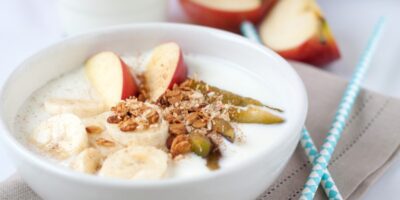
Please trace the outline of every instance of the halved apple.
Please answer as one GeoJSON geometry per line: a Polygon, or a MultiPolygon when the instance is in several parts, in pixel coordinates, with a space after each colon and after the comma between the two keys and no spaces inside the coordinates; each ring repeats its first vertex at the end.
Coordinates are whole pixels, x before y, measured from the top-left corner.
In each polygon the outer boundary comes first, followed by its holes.
{"type": "Polygon", "coordinates": [[[334,38],[326,21],[322,15],[321,11],[315,0],[280,0],[271,11],[262,23],[260,27],[260,35],[262,40],[266,45],[286,58],[300,61],[320,66],[324,65],[339,58],[340,54],[334,38]]]}
{"type": "Polygon", "coordinates": [[[131,96],[135,96],[137,94],[138,90],[135,80],[124,61],[116,54],[112,52],[101,52],[91,57],[85,64],[85,68],[86,74],[90,82],[103,98],[104,102],[109,107],[115,106],[118,102],[131,96]]]}
{"type": "Polygon", "coordinates": [[[203,25],[224,29],[236,32],[240,31],[240,26],[243,21],[247,20],[257,24],[268,11],[277,0],[179,0],[184,10],[191,19],[196,23],[203,25]]]}
{"type": "Polygon", "coordinates": [[[184,61],[183,54],[179,45],[173,42],[162,44],[153,49],[150,59],[146,67],[146,70],[144,74],[145,80],[145,86],[149,95],[150,101],[156,101],[167,89],[171,89],[174,84],[178,84],[186,80],[188,71],[186,65],[184,61]]]}

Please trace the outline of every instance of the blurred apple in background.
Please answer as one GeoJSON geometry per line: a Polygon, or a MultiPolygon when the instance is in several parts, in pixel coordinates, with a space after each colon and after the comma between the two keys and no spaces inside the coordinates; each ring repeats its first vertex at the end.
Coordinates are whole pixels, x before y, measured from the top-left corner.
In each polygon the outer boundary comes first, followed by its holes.
{"type": "Polygon", "coordinates": [[[299,61],[319,66],[323,66],[335,60],[340,58],[340,53],[330,28],[315,0],[179,0],[181,6],[186,14],[194,23],[223,29],[239,33],[242,22],[247,20],[259,26],[259,31],[260,37],[264,44],[278,53],[285,58],[299,61]]]}
{"type": "Polygon", "coordinates": [[[340,54],[333,36],[328,25],[321,12],[315,0],[280,0],[265,18],[260,26],[260,36],[265,45],[277,52],[282,56],[286,58],[304,62],[319,66],[321,66],[340,58],[340,54]]]}
{"type": "Polygon", "coordinates": [[[214,27],[232,31],[239,32],[241,23],[246,20],[250,21],[257,24],[273,5],[277,0],[180,0],[183,9],[186,13],[194,22],[202,25],[214,27]]]}

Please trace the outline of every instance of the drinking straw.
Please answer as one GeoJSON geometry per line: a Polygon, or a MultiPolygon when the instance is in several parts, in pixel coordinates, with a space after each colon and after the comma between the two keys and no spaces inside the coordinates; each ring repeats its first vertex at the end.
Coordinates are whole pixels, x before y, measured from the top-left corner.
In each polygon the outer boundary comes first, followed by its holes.
{"type": "MultiPolygon", "coordinates": [[[[326,194],[329,198],[331,200],[341,200],[343,199],[340,193],[337,188],[335,183],[332,178],[327,168],[326,170],[325,168],[324,173],[322,180],[322,183],[321,183],[326,194]]],[[[303,148],[310,163],[314,163],[315,158],[317,158],[318,152],[318,151],[309,133],[305,127],[304,127],[302,131],[302,137],[300,143],[303,148]]],[[[262,43],[253,24],[251,22],[245,21],[244,23],[243,21],[241,28],[243,35],[249,39],[253,41],[261,44],[262,43]]]]}
{"type": "Polygon", "coordinates": [[[252,22],[246,21],[244,21],[241,25],[241,31],[244,36],[250,40],[257,43],[262,44],[262,42],[259,36],[255,27],[252,22]]]}
{"type": "Polygon", "coordinates": [[[376,49],[379,40],[382,34],[385,23],[385,18],[381,17],[377,23],[372,34],[369,39],[367,47],[364,51],[358,63],[350,81],[347,87],[340,103],[331,127],[323,144],[322,148],[314,162],[312,170],[309,176],[299,199],[302,200],[309,200],[313,199],[323,175],[325,168],[326,170],[334,150],[340,138],[345,126],[345,123],[349,116],[352,108],[360,90],[360,84],[369,66],[372,57],[376,49]]]}
{"type": "MultiPolygon", "coordinates": [[[[331,200],[343,200],[343,198],[340,193],[332,177],[327,168],[323,171],[322,181],[321,179],[321,184],[327,197],[331,200]]],[[[302,137],[300,141],[301,145],[307,156],[308,160],[310,163],[314,163],[319,154],[317,149],[309,133],[306,128],[307,127],[303,127],[302,133],[303,133],[302,137]]]]}

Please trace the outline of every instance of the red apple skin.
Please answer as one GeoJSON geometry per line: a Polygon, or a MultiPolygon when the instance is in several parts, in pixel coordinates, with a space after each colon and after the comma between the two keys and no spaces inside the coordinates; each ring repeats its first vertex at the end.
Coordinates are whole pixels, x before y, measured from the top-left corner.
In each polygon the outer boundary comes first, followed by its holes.
{"type": "Polygon", "coordinates": [[[168,42],[158,46],[154,48],[150,59],[145,72],[144,76],[146,83],[146,87],[148,91],[150,101],[157,101],[160,96],[165,93],[166,89],[172,89],[175,84],[179,84],[187,79],[188,69],[186,64],[184,58],[182,50],[178,44],[174,42],[168,42]]]}
{"type": "Polygon", "coordinates": [[[311,38],[298,47],[293,49],[282,51],[277,51],[282,57],[307,63],[320,67],[322,67],[331,62],[335,60],[340,58],[340,53],[333,36],[325,20],[324,20],[322,28],[323,28],[321,35],[317,35],[311,38]]]}
{"type": "Polygon", "coordinates": [[[188,71],[186,63],[184,61],[184,57],[182,51],[180,51],[179,60],[177,64],[177,66],[175,70],[174,74],[168,87],[170,89],[172,89],[175,84],[179,84],[183,82],[187,79],[188,73],[188,71]]]}
{"type": "Polygon", "coordinates": [[[257,24],[263,17],[273,6],[278,0],[264,0],[260,7],[256,9],[248,11],[228,11],[220,10],[204,6],[196,3],[190,0],[180,0],[183,9],[186,13],[195,23],[207,26],[228,30],[234,32],[240,32],[240,26],[242,22],[246,20],[257,24]]]}
{"type": "Polygon", "coordinates": [[[315,38],[312,38],[297,48],[289,50],[278,52],[281,56],[285,58],[307,63],[320,67],[322,67],[327,64],[335,60],[340,58],[340,54],[335,42],[331,41],[327,41],[322,43],[315,38]]]}
{"type": "Polygon", "coordinates": [[[139,89],[134,78],[131,74],[127,65],[121,58],[120,60],[122,69],[123,83],[123,87],[121,95],[121,100],[124,100],[132,96],[136,96],[138,94],[139,90],[139,89]]]}
{"type": "Polygon", "coordinates": [[[131,73],[127,64],[121,59],[119,55],[113,52],[109,51],[104,51],[96,54],[92,56],[86,61],[85,66],[85,71],[88,78],[91,83],[96,90],[102,95],[107,106],[115,106],[119,101],[138,94],[139,90],[134,77],[131,73]],[[97,67],[102,66],[101,69],[97,67]]]}

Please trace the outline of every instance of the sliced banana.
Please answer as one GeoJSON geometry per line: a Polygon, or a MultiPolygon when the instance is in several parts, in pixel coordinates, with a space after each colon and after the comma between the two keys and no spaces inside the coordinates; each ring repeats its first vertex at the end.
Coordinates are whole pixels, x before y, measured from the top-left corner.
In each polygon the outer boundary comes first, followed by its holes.
{"type": "Polygon", "coordinates": [[[168,137],[168,131],[169,125],[167,121],[161,119],[159,123],[155,126],[151,126],[147,129],[143,130],[138,130],[129,132],[125,132],[121,131],[117,124],[106,123],[106,128],[112,138],[122,144],[126,146],[152,146],[160,148],[165,148],[166,141],[168,137]]]}
{"type": "Polygon", "coordinates": [[[71,168],[77,171],[90,174],[93,174],[100,168],[103,156],[102,155],[97,149],[93,148],[88,148],[84,150],[75,158],[74,158],[71,164],[71,168]]]}
{"type": "Polygon", "coordinates": [[[52,98],[45,100],[44,106],[47,113],[54,115],[56,114],[67,113],[72,113],[80,117],[89,117],[100,114],[106,110],[106,108],[104,104],[98,101],[93,100],[75,99],[52,98]]]}
{"type": "Polygon", "coordinates": [[[88,146],[88,138],[86,132],[85,127],[79,117],[73,114],[66,113],[56,115],[48,119],[40,124],[33,133],[31,138],[34,144],[44,151],[55,157],[60,159],[64,159],[69,157],[80,152],[88,146]]]}
{"type": "Polygon", "coordinates": [[[146,146],[132,146],[120,150],[109,156],[104,162],[102,167],[99,172],[100,176],[110,177],[124,179],[144,180],[155,179],[159,179],[163,178],[167,170],[168,164],[168,156],[165,152],[154,147],[146,146]]]}
{"type": "Polygon", "coordinates": [[[109,133],[109,130],[106,129],[107,118],[108,114],[107,113],[103,113],[94,117],[87,118],[83,120],[84,123],[87,130],[88,135],[89,143],[90,146],[95,148],[100,151],[101,154],[106,157],[107,156],[125,147],[122,145],[117,141],[112,138],[109,133]],[[96,128],[100,130],[90,133],[90,127],[98,127],[96,128]],[[102,141],[109,141],[108,143],[100,142],[102,141]]]}

